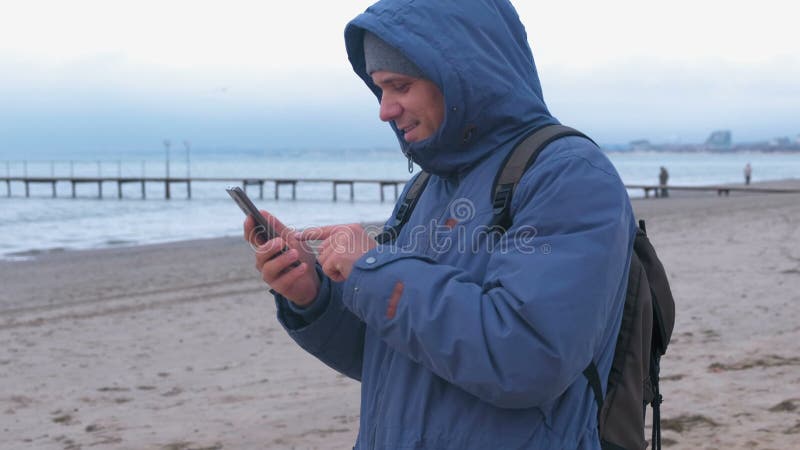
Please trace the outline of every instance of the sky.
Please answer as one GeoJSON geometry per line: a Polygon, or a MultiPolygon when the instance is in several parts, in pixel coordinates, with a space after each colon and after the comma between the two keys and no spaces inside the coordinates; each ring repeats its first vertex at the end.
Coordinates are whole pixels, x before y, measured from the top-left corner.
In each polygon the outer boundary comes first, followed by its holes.
{"type": "MultiPolygon", "coordinates": [[[[165,137],[177,142],[188,140],[198,149],[343,148],[396,148],[395,136],[377,119],[377,101],[351,70],[343,46],[343,28],[373,1],[310,1],[238,0],[216,1],[0,0],[0,160],[61,151],[67,153],[102,149],[112,153],[159,149],[165,137]]],[[[585,131],[603,145],[624,144],[640,137],[655,142],[701,142],[715,129],[731,129],[736,142],[800,135],[800,49],[796,36],[797,17],[791,1],[615,1],[597,2],[516,0],[515,5],[526,28],[548,105],[559,121],[585,131]]]]}

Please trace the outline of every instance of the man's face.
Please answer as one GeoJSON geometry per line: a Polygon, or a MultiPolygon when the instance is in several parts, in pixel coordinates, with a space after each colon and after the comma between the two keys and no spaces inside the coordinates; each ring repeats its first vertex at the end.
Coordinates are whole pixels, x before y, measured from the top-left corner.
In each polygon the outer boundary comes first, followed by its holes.
{"type": "Polygon", "coordinates": [[[386,71],[377,71],[372,73],[372,80],[382,91],[382,96],[379,116],[382,121],[393,121],[398,129],[404,134],[404,139],[411,143],[420,141],[430,137],[435,133],[443,122],[445,105],[442,93],[434,83],[428,80],[386,71]]]}

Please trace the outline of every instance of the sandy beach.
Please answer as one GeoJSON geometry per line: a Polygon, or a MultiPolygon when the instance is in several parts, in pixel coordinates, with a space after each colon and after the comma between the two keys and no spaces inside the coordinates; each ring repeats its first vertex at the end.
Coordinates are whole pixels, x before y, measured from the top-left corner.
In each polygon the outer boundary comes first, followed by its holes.
{"type": "MultiPolygon", "coordinates": [[[[352,448],[358,430],[359,385],[316,361],[293,344],[276,321],[274,301],[255,270],[250,248],[238,237],[158,245],[38,255],[32,261],[0,262],[0,449],[335,449],[352,448]]],[[[713,193],[685,195],[675,192],[670,198],[634,200],[637,216],[647,221],[649,233],[667,268],[676,300],[677,318],[672,344],[662,362],[662,422],[664,446],[671,449],[796,449],[800,436],[800,194],[733,194],[722,198],[713,193]]],[[[800,189],[800,180],[767,184],[800,189]]]]}

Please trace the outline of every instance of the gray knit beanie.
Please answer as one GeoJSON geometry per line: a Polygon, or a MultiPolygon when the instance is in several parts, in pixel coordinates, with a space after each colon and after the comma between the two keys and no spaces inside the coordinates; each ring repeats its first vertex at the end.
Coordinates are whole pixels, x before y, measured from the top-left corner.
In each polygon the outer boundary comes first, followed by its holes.
{"type": "Polygon", "coordinates": [[[384,70],[418,78],[424,78],[422,71],[412,62],[408,59],[397,49],[386,43],[374,34],[365,30],[363,43],[366,68],[367,73],[370,75],[374,72],[384,70]]]}

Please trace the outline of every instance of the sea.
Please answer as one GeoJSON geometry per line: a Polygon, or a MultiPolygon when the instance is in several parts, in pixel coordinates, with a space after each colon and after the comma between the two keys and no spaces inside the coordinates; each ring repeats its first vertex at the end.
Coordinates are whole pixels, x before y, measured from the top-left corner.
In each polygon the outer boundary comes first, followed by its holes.
{"type": "MultiPolygon", "coordinates": [[[[144,201],[139,183],[124,185],[122,199],[117,198],[117,183],[104,183],[102,200],[96,184],[80,184],[74,199],[68,182],[57,183],[57,198],[53,198],[50,184],[33,184],[27,198],[22,182],[12,182],[10,197],[5,183],[0,182],[0,259],[14,261],[30,259],[44,253],[83,249],[128,246],[186,240],[241,235],[244,216],[225,191],[228,182],[197,182],[192,184],[192,197],[188,200],[185,184],[173,184],[170,200],[165,199],[164,184],[148,183],[144,201]]],[[[0,174],[7,176],[152,176],[191,177],[271,178],[380,179],[407,180],[410,176],[407,161],[398,150],[247,150],[225,149],[178,151],[173,150],[169,157],[158,151],[130,152],[112,157],[102,152],[38,152],[35,158],[0,159],[0,174]]],[[[607,152],[626,184],[657,184],[660,166],[666,167],[670,174],[669,183],[675,185],[705,185],[743,182],[743,167],[748,163],[752,165],[753,182],[800,178],[800,153],[680,153],[658,152],[607,152]]],[[[363,222],[384,222],[392,211],[394,195],[392,187],[384,188],[387,201],[381,202],[378,184],[356,184],[352,202],[348,186],[339,186],[337,202],[332,201],[332,184],[297,183],[297,200],[291,200],[291,186],[281,186],[279,199],[274,199],[274,184],[266,183],[262,200],[257,186],[248,186],[248,192],[259,207],[270,211],[287,225],[299,228],[338,223],[363,222]]],[[[641,190],[630,190],[631,198],[644,196],[641,190]]]]}

